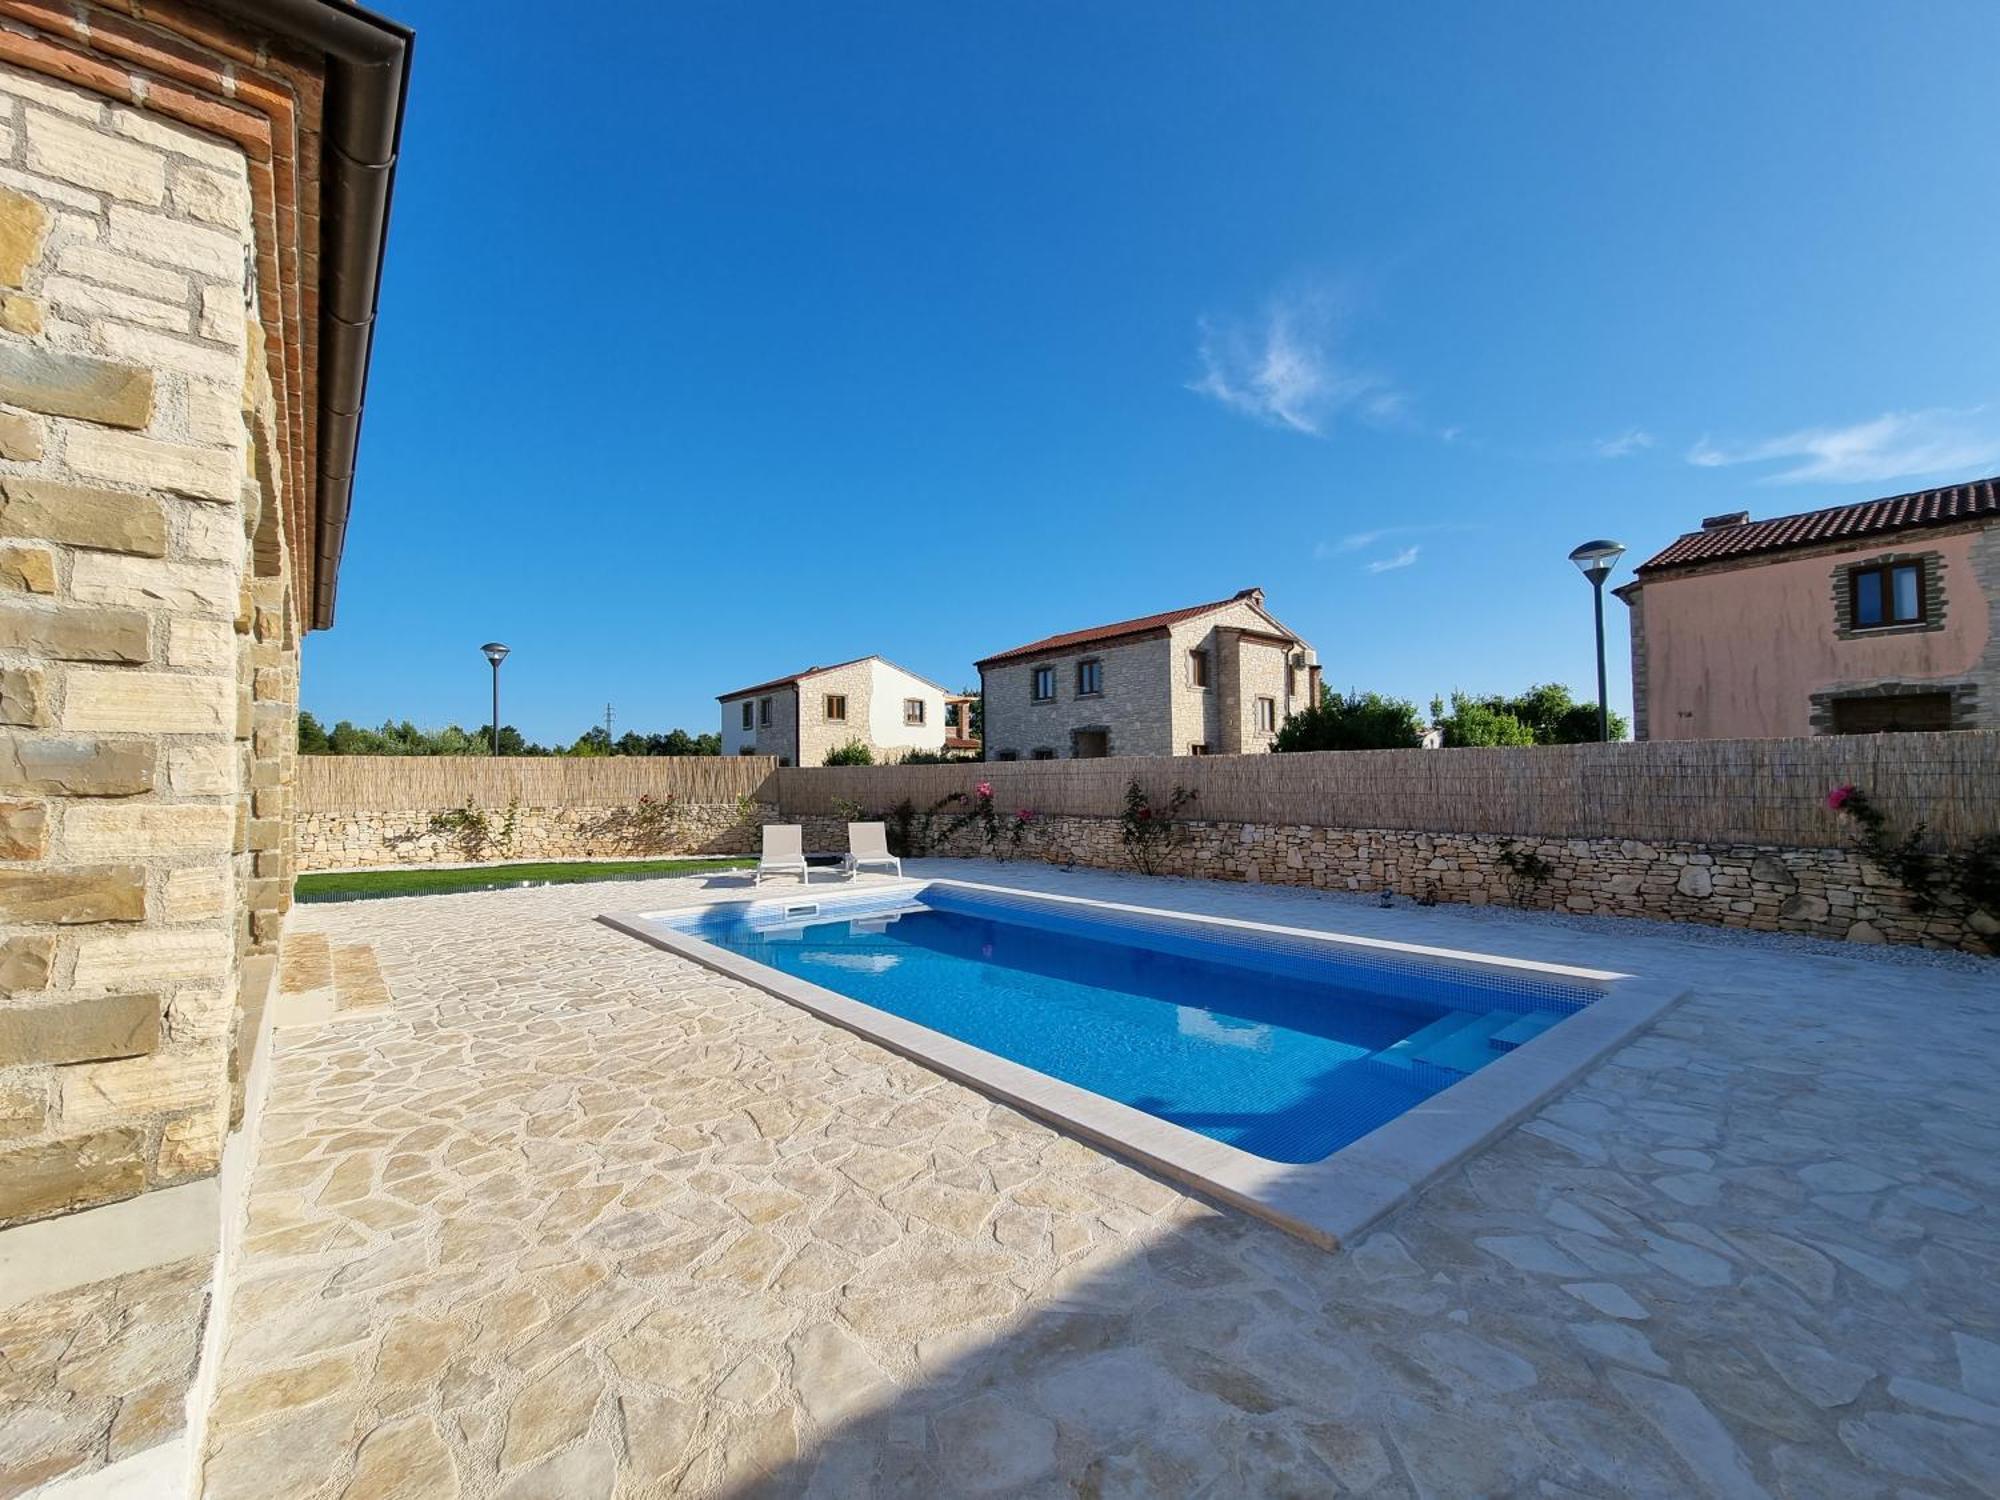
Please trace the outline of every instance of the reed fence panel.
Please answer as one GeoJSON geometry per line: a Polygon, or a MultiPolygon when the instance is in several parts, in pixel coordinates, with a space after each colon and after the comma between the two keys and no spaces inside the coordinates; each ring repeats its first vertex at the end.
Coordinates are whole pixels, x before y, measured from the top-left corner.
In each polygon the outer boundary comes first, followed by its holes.
{"type": "Polygon", "coordinates": [[[362,812],[442,811],[471,803],[486,809],[502,808],[514,800],[527,807],[613,807],[635,803],[642,795],[675,797],[684,802],[728,804],[745,795],[762,802],[776,799],[770,780],[777,764],[771,757],[476,757],[302,756],[298,758],[297,811],[305,816],[362,812]]]}
{"type": "Polygon", "coordinates": [[[1753,740],[1680,741],[1429,751],[1381,751],[875,767],[780,768],[771,773],[782,816],[832,815],[850,804],[879,815],[907,798],[920,809],[989,781],[1001,808],[1084,816],[1116,816],[1133,778],[1157,802],[1181,784],[1197,793],[1185,816],[1213,821],[1536,836],[1828,847],[1846,842],[1849,830],[1825,805],[1832,787],[1861,786],[1898,831],[1922,822],[1947,846],[2000,831],[2000,731],[1753,740]]]}

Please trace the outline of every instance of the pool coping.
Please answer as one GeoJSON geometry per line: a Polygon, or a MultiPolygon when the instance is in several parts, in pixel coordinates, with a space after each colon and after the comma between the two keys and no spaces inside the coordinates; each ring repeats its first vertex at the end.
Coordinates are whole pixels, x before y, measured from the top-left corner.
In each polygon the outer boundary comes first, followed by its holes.
{"type": "Polygon", "coordinates": [[[662,912],[602,913],[598,922],[774,996],[940,1073],[1331,1251],[1347,1243],[1525,1117],[1670,1010],[1688,991],[1677,981],[1301,928],[942,878],[913,878],[870,885],[866,895],[915,894],[935,885],[1164,918],[1246,932],[1321,940],[1333,948],[1369,950],[1469,966],[1531,971],[1602,987],[1601,999],[1319,1162],[1297,1165],[1272,1162],[660,924],[742,899],[737,891],[662,912]]]}

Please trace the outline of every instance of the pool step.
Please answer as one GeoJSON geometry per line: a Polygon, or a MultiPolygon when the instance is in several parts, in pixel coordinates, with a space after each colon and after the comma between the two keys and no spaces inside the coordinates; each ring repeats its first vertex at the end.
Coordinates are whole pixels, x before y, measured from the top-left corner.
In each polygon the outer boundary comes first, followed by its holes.
{"type": "Polygon", "coordinates": [[[1376,1060],[1395,1066],[1409,1067],[1417,1061],[1422,1050],[1432,1045],[1443,1041],[1461,1027],[1479,1019],[1475,1013],[1453,1011],[1375,1054],[1376,1060]]]}
{"type": "Polygon", "coordinates": [[[1510,1051],[1538,1036],[1562,1019],[1560,1015],[1550,1012],[1537,1011],[1521,1013],[1507,1026],[1490,1037],[1490,1045],[1498,1052],[1510,1051]]]}
{"type": "Polygon", "coordinates": [[[1454,1029],[1449,1035],[1417,1050],[1419,1060],[1464,1073],[1472,1072],[1499,1055],[1491,1045],[1491,1038],[1516,1018],[1510,1011],[1471,1016],[1468,1022],[1454,1029]]]}
{"type": "Polygon", "coordinates": [[[1466,1074],[1539,1034],[1557,1017],[1503,1011],[1485,1013],[1453,1011],[1374,1055],[1378,1061],[1407,1069],[1420,1062],[1466,1074]]]}

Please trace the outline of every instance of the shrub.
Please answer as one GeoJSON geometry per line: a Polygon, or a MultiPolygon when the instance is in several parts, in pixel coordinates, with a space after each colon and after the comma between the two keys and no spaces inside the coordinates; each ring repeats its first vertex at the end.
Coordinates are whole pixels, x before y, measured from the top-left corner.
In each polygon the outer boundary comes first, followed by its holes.
{"type": "Polygon", "coordinates": [[[1289,717],[1280,728],[1273,748],[1280,752],[1396,748],[1416,748],[1421,742],[1422,729],[1415,706],[1408,701],[1389,698],[1377,693],[1351,691],[1342,697],[1323,687],[1320,702],[1289,717]]]}
{"type": "Polygon", "coordinates": [[[1826,798],[1828,808],[1853,822],[1853,842],[1865,858],[1904,886],[1916,911],[1976,912],[2000,917],[2000,835],[1978,836],[1959,852],[1934,850],[1927,839],[1927,826],[1921,821],[1899,837],[1889,830],[1886,817],[1859,786],[1845,785],[1833,789],[1826,798]]]}
{"type": "Polygon", "coordinates": [[[1536,743],[1532,730],[1515,716],[1496,705],[1503,700],[1476,700],[1462,693],[1453,693],[1451,701],[1451,711],[1448,715],[1441,713],[1442,703],[1433,703],[1433,711],[1444,734],[1444,743],[1449,748],[1530,745],[1536,743]]]}
{"type": "MultiPolygon", "coordinates": [[[[1443,730],[1446,747],[1508,745],[1589,743],[1598,741],[1596,703],[1575,700],[1567,687],[1552,683],[1533,686],[1516,696],[1452,693],[1450,714],[1445,713],[1442,699],[1432,702],[1432,716],[1443,730]]],[[[1624,739],[1627,727],[1623,717],[1613,712],[1609,717],[1609,737],[1614,741],[1624,739]]]]}
{"type": "Polygon", "coordinates": [[[450,838],[467,860],[482,860],[490,853],[504,855],[511,850],[516,831],[520,804],[518,797],[510,801],[497,828],[486,813],[469,798],[463,807],[436,813],[429,819],[428,832],[450,838]]]}
{"type": "Polygon", "coordinates": [[[873,753],[867,744],[857,738],[851,740],[829,752],[824,761],[825,766],[869,766],[874,764],[873,753]]]}
{"type": "Polygon", "coordinates": [[[983,851],[988,857],[1004,860],[1017,850],[1036,814],[1029,808],[1019,808],[1009,817],[1000,813],[996,808],[991,783],[983,781],[976,786],[972,807],[951,823],[947,837],[969,826],[978,826],[983,851]]]}
{"type": "Polygon", "coordinates": [[[1165,806],[1155,807],[1136,778],[1128,781],[1121,818],[1121,841],[1131,862],[1141,873],[1156,874],[1167,849],[1185,838],[1185,824],[1180,816],[1185,807],[1198,796],[1195,791],[1176,784],[1165,806]]]}
{"type": "Polygon", "coordinates": [[[964,792],[952,792],[943,796],[926,809],[918,809],[911,799],[906,798],[894,805],[884,817],[886,840],[891,852],[900,858],[921,857],[929,853],[935,842],[935,819],[944,809],[966,800],[964,792]]]}

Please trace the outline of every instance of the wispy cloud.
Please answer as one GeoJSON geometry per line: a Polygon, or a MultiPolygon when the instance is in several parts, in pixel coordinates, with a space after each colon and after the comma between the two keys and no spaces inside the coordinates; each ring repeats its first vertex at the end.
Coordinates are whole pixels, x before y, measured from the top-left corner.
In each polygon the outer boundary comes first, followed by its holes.
{"type": "Polygon", "coordinates": [[[1417,562],[1421,549],[1419,545],[1411,545],[1388,557],[1373,560],[1366,564],[1365,571],[1371,574],[1378,574],[1412,566],[1417,562]]]}
{"type": "Polygon", "coordinates": [[[1983,407],[1963,409],[1937,408],[1908,412],[1891,412],[1850,426],[1811,428],[1736,447],[1715,443],[1705,436],[1687,453],[1688,462],[1705,468],[1757,463],[1781,465],[1764,482],[1872,483],[1987,468],[2000,461],[2000,419],[1983,407]]]}
{"type": "MultiPolygon", "coordinates": [[[[1315,560],[1326,561],[1369,549],[1390,538],[1463,532],[1483,529],[1475,523],[1432,523],[1387,527],[1354,532],[1333,540],[1321,540],[1314,545],[1313,554],[1315,560]]],[[[1404,561],[1390,561],[1389,566],[1398,567],[1411,565],[1419,549],[1413,546],[1408,549],[1409,557],[1404,561]]],[[[1375,568],[1371,566],[1370,571],[1386,571],[1386,568],[1375,568]]]]}
{"type": "Polygon", "coordinates": [[[1321,437],[1337,419],[1347,415],[1382,426],[1404,420],[1408,401],[1388,379],[1350,364],[1336,349],[1339,322],[1331,297],[1321,293],[1274,298],[1260,318],[1248,321],[1200,320],[1198,354],[1203,373],[1186,388],[1269,425],[1321,437]]]}
{"type": "Polygon", "coordinates": [[[1615,436],[1599,440],[1592,445],[1599,456],[1610,459],[1622,458],[1654,446],[1656,439],[1651,433],[1639,428],[1632,428],[1615,436]]]}
{"type": "Polygon", "coordinates": [[[1389,533],[1385,529],[1352,533],[1335,541],[1320,541],[1315,546],[1313,556],[1318,560],[1324,560],[1371,546],[1389,533]]]}

